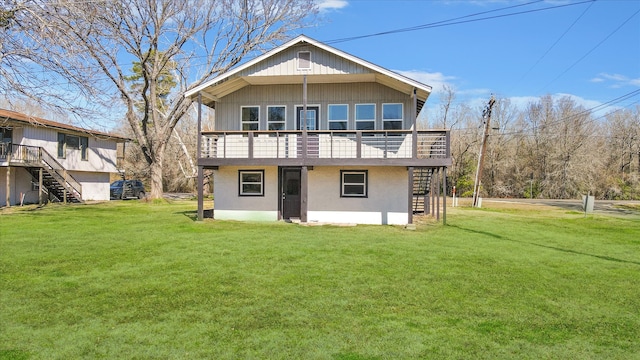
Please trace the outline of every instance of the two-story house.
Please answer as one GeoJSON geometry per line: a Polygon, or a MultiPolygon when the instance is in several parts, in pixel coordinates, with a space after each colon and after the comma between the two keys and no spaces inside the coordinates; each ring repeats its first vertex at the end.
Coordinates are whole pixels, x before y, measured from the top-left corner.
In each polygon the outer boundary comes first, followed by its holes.
{"type": "Polygon", "coordinates": [[[198,217],[203,218],[202,174],[204,169],[214,169],[214,218],[241,220],[299,220],[303,222],[373,224],[411,224],[419,201],[427,207],[436,192],[430,191],[446,181],[446,167],[451,165],[448,130],[418,130],[415,121],[431,91],[431,87],[360,59],[305,36],[300,36],[187,92],[186,96],[198,99],[200,119],[204,105],[215,110],[215,131],[199,131],[199,192],[198,217]]]}
{"type": "Polygon", "coordinates": [[[0,109],[0,206],[12,205],[24,203],[40,203],[48,201],[79,202],[86,200],[109,200],[110,174],[118,172],[117,162],[118,158],[118,143],[126,143],[127,138],[102,132],[89,130],[12,111],[0,109]]]}

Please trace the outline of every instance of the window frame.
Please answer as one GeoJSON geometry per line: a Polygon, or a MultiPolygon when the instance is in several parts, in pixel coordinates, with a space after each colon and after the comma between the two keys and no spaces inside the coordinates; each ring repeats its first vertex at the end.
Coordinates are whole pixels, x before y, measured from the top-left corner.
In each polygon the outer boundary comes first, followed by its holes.
{"type": "Polygon", "coordinates": [[[282,131],[286,130],[287,116],[287,109],[286,105],[268,105],[267,108],[267,130],[272,131],[282,131]],[[271,114],[270,110],[273,108],[283,108],[282,121],[271,121],[271,114]],[[272,129],[271,126],[273,124],[282,124],[282,129],[272,129]]]}
{"type": "Polygon", "coordinates": [[[77,135],[72,135],[60,132],[57,132],[57,141],[58,149],[57,154],[58,158],[63,159],[67,159],[67,150],[79,150],[81,153],[81,161],[88,161],[88,147],[89,141],[88,137],[77,135]],[[68,140],[72,138],[77,139],[77,146],[74,144],[70,146],[68,140]]]}
{"type": "Polygon", "coordinates": [[[331,130],[348,130],[349,128],[349,105],[347,104],[328,104],[327,109],[328,129],[331,130]],[[346,107],[346,118],[344,119],[332,119],[331,116],[331,108],[334,107],[346,107]],[[331,125],[333,124],[331,123],[344,123],[344,129],[332,129],[331,125]]]}
{"type": "Polygon", "coordinates": [[[307,50],[300,50],[302,51],[298,51],[297,56],[297,65],[296,63],[297,70],[306,71],[311,70],[312,58],[311,51],[307,50]],[[305,59],[300,56],[302,54],[308,54],[308,59],[305,59]],[[301,66],[303,65],[308,65],[305,67],[301,66]],[[306,61],[306,64],[302,63],[306,61]]]}
{"type": "Polygon", "coordinates": [[[402,130],[404,127],[404,104],[402,103],[383,103],[382,106],[382,117],[383,129],[386,130],[402,130]],[[401,118],[388,118],[390,119],[385,118],[385,106],[389,106],[391,105],[399,105],[400,107],[400,112],[401,118]],[[396,128],[392,127],[387,127],[388,122],[389,123],[397,123],[399,122],[400,123],[400,127],[396,128]]]}
{"type": "Polygon", "coordinates": [[[376,130],[376,104],[374,103],[363,103],[359,104],[355,104],[354,115],[355,126],[355,130],[359,130],[366,131],[376,130]],[[371,119],[366,118],[364,119],[359,119],[358,116],[358,108],[363,106],[372,106],[373,108],[373,118],[371,119]],[[374,124],[372,129],[360,129],[358,125],[362,123],[370,123],[374,124]]]}
{"type": "Polygon", "coordinates": [[[259,196],[263,197],[265,192],[264,189],[264,170],[262,169],[260,170],[238,170],[238,196],[243,197],[259,196]],[[248,192],[244,191],[244,185],[248,185],[251,184],[260,184],[260,190],[258,193],[252,192],[248,192]],[[260,174],[260,181],[243,181],[243,174],[260,174]]]}
{"type": "Polygon", "coordinates": [[[340,198],[368,198],[368,170],[340,170],[340,198]],[[345,176],[350,174],[354,174],[363,175],[363,183],[345,183],[345,176]],[[345,186],[362,186],[362,192],[355,194],[347,194],[345,191],[345,186]]]}
{"type": "Polygon", "coordinates": [[[260,129],[260,110],[261,110],[259,105],[244,105],[246,106],[241,106],[240,112],[241,128],[242,131],[259,131],[260,129]],[[244,121],[244,109],[250,109],[253,108],[257,109],[257,117],[255,121],[248,120],[244,121]],[[250,125],[254,124],[257,125],[257,129],[245,129],[245,124],[249,124],[250,125]]]}

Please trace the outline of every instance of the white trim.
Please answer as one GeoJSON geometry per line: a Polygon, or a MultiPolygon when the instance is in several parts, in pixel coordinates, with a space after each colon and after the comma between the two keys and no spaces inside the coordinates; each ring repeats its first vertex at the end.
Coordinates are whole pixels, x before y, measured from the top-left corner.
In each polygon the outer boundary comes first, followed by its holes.
{"type": "Polygon", "coordinates": [[[272,108],[284,108],[284,118],[282,122],[284,126],[282,130],[286,130],[287,124],[287,106],[285,105],[267,105],[266,108],[266,112],[267,130],[270,130],[269,127],[271,123],[282,123],[280,122],[269,121],[269,116],[270,114],[269,109],[272,108]]]}
{"type": "Polygon", "coordinates": [[[406,225],[408,222],[408,212],[385,212],[383,217],[383,213],[373,211],[369,212],[365,211],[316,211],[308,210],[308,222],[311,223],[359,224],[380,225],[406,225]],[[384,221],[384,217],[386,217],[386,221],[384,221]]]}
{"type": "Polygon", "coordinates": [[[402,103],[382,103],[381,110],[382,129],[385,129],[385,122],[395,122],[400,121],[401,125],[400,129],[404,129],[404,104],[402,103]],[[385,105],[400,105],[401,109],[400,113],[401,117],[399,118],[389,119],[385,119],[384,115],[385,105]]]}
{"type": "Polygon", "coordinates": [[[355,130],[358,130],[358,122],[369,122],[373,121],[375,127],[371,130],[375,130],[377,127],[377,108],[376,103],[356,103],[358,104],[354,104],[354,124],[355,130]],[[374,109],[374,118],[372,119],[366,119],[358,120],[357,113],[357,109],[359,105],[373,105],[374,109]]]}
{"type": "Polygon", "coordinates": [[[341,103],[335,103],[333,104],[328,104],[327,107],[327,129],[331,131],[331,124],[332,122],[336,123],[340,122],[346,122],[346,126],[345,130],[349,130],[349,104],[341,103]],[[330,107],[333,106],[347,106],[346,119],[342,120],[332,120],[329,118],[330,114],[330,107]]]}
{"type": "Polygon", "coordinates": [[[297,60],[296,69],[299,71],[310,71],[312,68],[312,55],[310,50],[302,50],[297,52],[297,60]],[[306,53],[310,54],[308,60],[306,59],[302,59],[300,56],[301,53],[306,53]],[[308,61],[308,66],[309,67],[301,67],[301,60],[308,61]]]}
{"type": "MultiPolygon", "coordinates": [[[[243,105],[241,106],[240,107],[240,130],[243,131],[259,131],[260,129],[260,119],[261,107],[258,105],[243,105]],[[243,109],[246,108],[258,108],[258,117],[257,119],[258,129],[254,130],[244,130],[244,126],[245,122],[243,119],[243,109]]],[[[245,123],[254,123],[248,121],[245,123]]]]}
{"type": "Polygon", "coordinates": [[[185,97],[193,97],[203,90],[220,82],[260,62],[299,43],[307,43],[326,51],[356,63],[362,66],[374,71],[390,77],[398,81],[408,84],[429,94],[431,93],[432,87],[399,74],[351,55],[308,37],[304,35],[300,35],[286,43],[269,51],[262,55],[244,64],[217,77],[191,89],[185,92],[185,97]]]}
{"type": "MultiPolygon", "coordinates": [[[[303,130],[298,128],[299,127],[298,118],[298,109],[302,110],[304,106],[303,104],[299,104],[299,105],[295,104],[297,105],[294,105],[294,130],[303,130]]],[[[321,108],[322,108],[320,104],[307,104],[307,109],[312,107],[316,107],[318,108],[317,119],[317,129],[315,130],[320,130],[321,126],[321,108]]]]}
{"type": "Polygon", "coordinates": [[[214,209],[214,218],[217,220],[225,220],[248,221],[278,221],[278,211],[262,211],[240,210],[222,210],[214,209]]]}

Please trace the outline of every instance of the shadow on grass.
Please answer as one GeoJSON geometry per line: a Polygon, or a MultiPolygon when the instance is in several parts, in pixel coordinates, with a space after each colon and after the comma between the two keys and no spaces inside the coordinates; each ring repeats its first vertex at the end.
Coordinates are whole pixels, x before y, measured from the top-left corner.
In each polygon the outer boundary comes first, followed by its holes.
{"type": "Polygon", "coordinates": [[[181,215],[182,215],[188,218],[194,222],[198,221],[197,220],[197,210],[189,210],[187,211],[183,211],[177,212],[174,214],[181,215]]]}
{"type": "MultiPolygon", "coordinates": [[[[195,222],[198,221],[197,216],[197,210],[189,210],[185,211],[177,212],[175,214],[184,216],[195,222]]],[[[205,209],[203,215],[205,220],[206,219],[213,219],[213,209],[205,209]]]]}
{"type": "Polygon", "coordinates": [[[516,240],[492,233],[484,231],[475,230],[466,228],[456,225],[449,225],[452,227],[471,233],[478,234],[498,239],[522,244],[526,244],[534,246],[558,251],[568,253],[585,256],[591,257],[603,260],[611,261],[621,263],[640,265],[640,262],[620,259],[608,256],[592,254],[569,249],[546,245],[541,244],[532,242],[516,240]]]}

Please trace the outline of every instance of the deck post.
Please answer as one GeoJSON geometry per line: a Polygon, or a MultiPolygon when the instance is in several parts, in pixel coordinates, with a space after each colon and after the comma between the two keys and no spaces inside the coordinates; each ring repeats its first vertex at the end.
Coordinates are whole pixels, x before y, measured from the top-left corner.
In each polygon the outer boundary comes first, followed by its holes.
{"type": "MultiPolygon", "coordinates": [[[[440,193],[441,189],[440,185],[440,176],[437,176],[436,179],[437,184],[436,185],[436,195],[435,193],[436,199],[436,209],[435,207],[436,215],[436,220],[439,221],[440,219],[440,193]]],[[[442,174],[441,173],[439,168],[438,171],[438,175],[442,174]]]]}
{"type": "Polygon", "coordinates": [[[437,177],[437,170],[434,169],[434,171],[432,174],[433,177],[431,183],[430,197],[431,209],[431,215],[435,217],[435,190],[436,186],[435,184],[435,180],[437,177]]]}
{"type": "Polygon", "coordinates": [[[411,111],[412,111],[411,115],[412,119],[412,158],[417,160],[418,156],[418,146],[417,123],[417,90],[418,89],[414,88],[412,94],[412,107],[411,111]]]}
{"type": "Polygon", "coordinates": [[[414,181],[414,168],[412,167],[408,167],[408,224],[413,224],[413,201],[414,181]]]}
{"type": "MultiPolygon", "coordinates": [[[[64,175],[63,182],[63,203],[66,204],[67,204],[67,173],[66,169],[64,170],[63,171],[63,177],[64,175]]],[[[124,191],[123,192],[124,194],[124,191]]]]}
{"type": "Polygon", "coordinates": [[[38,196],[39,201],[39,205],[43,205],[44,201],[43,179],[43,170],[42,166],[39,170],[39,177],[38,181],[39,197],[38,196]]]}
{"type": "Polygon", "coordinates": [[[446,225],[446,209],[447,205],[446,201],[447,191],[447,178],[446,180],[447,174],[447,168],[443,166],[443,190],[444,188],[443,195],[443,225],[446,225]]]}
{"type": "Polygon", "coordinates": [[[11,197],[10,193],[11,189],[11,156],[12,154],[10,150],[7,155],[7,161],[8,167],[7,165],[6,180],[6,207],[10,207],[11,205],[11,201],[10,203],[11,197]]]}
{"type": "Polygon", "coordinates": [[[308,222],[308,166],[302,166],[301,171],[301,180],[300,178],[301,186],[301,191],[300,189],[301,194],[300,215],[300,222],[304,223],[308,222]]]}
{"type": "MultiPolygon", "coordinates": [[[[204,216],[204,203],[203,180],[204,177],[203,172],[203,166],[198,165],[197,184],[198,199],[197,210],[197,221],[202,221],[204,216]]],[[[202,110],[202,96],[199,91],[197,99],[197,128],[198,126],[197,135],[197,145],[196,155],[198,160],[201,156],[202,151],[201,146],[202,136],[201,132],[202,110]]]]}

